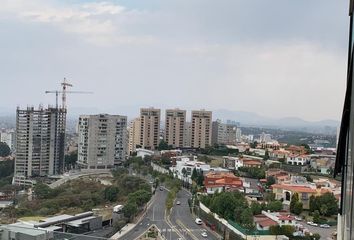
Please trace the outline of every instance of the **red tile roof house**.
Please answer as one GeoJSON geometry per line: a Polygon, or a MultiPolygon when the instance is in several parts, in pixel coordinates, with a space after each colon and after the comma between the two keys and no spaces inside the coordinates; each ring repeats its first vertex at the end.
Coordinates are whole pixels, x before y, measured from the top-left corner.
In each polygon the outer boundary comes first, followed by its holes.
{"type": "Polygon", "coordinates": [[[243,190],[243,183],[241,179],[237,177],[232,173],[208,172],[204,177],[204,186],[208,194],[214,194],[216,190],[217,191],[222,192],[220,191],[224,191],[243,190]]]}
{"type": "Polygon", "coordinates": [[[290,215],[290,213],[286,211],[272,212],[266,211],[262,211],[262,214],[256,215],[254,217],[254,221],[258,230],[269,230],[270,226],[274,226],[279,225],[279,226],[288,225],[296,226],[297,223],[294,216],[290,215]]]}
{"type": "Polygon", "coordinates": [[[319,189],[316,189],[316,186],[297,185],[293,184],[275,184],[270,187],[273,189],[273,193],[275,194],[275,199],[278,200],[283,200],[283,204],[289,205],[290,203],[291,197],[294,193],[298,193],[299,197],[299,199],[303,204],[303,208],[305,209],[309,209],[309,200],[312,195],[316,196],[321,194],[319,189]]]}

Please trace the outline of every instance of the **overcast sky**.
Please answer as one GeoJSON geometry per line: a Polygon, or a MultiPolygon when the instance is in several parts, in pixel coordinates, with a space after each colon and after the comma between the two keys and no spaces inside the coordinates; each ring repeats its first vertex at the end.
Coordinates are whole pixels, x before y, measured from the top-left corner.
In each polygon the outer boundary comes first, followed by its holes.
{"type": "Polygon", "coordinates": [[[137,114],[140,106],[173,107],[188,109],[221,109],[249,111],[272,117],[300,117],[307,120],[340,119],[345,89],[348,34],[348,0],[129,0],[113,1],[45,0],[0,0],[0,69],[1,79],[0,108],[6,109],[20,106],[54,103],[54,96],[45,96],[44,91],[59,88],[60,81],[65,77],[75,86],[71,89],[93,91],[92,95],[68,95],[69,108],[83,107],[124,115],[126,109],[135,109],[137,114]]]}

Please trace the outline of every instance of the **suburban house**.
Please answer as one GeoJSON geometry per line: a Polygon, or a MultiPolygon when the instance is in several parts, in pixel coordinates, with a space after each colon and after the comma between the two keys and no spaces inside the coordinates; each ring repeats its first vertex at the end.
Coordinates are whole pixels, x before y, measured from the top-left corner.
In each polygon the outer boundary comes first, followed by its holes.
{"type": "Polygon", "coordinates": [[[223,158],[223,167],[227,169],[234,170],[238,170],[239,167],[243,167],[243,160],[237,157],[225,156],[223,158]]]}
{"type": "Polygon", "coordinates": [[[302,146],[290,145],[290,146],[286,148],[286,150],[293,154],[296,154],[301,155],[306,154],[306,150],[304,146],[302,146]]]}
{"type": "Polygon", "coordinates": [[[242,160],[243,162],[243,167],[248,167],[261,168],[262,164],[262,162],[258,160],[248,159],[243,158],[242,160]]]}
{"type": "Polygon", "coordinates": [[[204,185],[208,194],[214,194],[216,190],[217,191],[220,192],[225,191],[242,190],[243,188],[243,184],[242,180],[238,177],[237,177],[232,173],[208,172],[204,177],[204,185]]]}
{"type": "Polygon", "coordinates": [[[281,183],[286,182],[291,180],[291,176],[290,173],[281,169],[268,169],[266,172],[266,177],[272,176],[273,177],[274,177],[276,183],[280,184],[281,183]]]}
{"type": "Polygon", "coordinates": [[[294,193],[298,193],[299,197],[299,199],[303,204],[303,208],[305,209],[309,209],[310,199],[311,195],[320,195],[320,193],[316,186],[291,184],[275,184],[271,186],[271,187],[275,195],[275,199],[278,200],[282,200],[284,205],[289,205],[291,200],[291,198],[294,193]]]}
{"type": "Polygon", "coordinates": [[[290,152],[284,149],[280,149],[278,150],[274,150],[269,152],[269,157],[272,159],[278,160],[281,159],[286,159],[290,153],[290,152]]]}
{"type": "Polygon", "coordinates": [[[295,227],[296,225],[295,217],[289,214],[291,213],[284,211],[275,212],[263,211],[262,210],[262,214],[256,215],[254,217],[254,221],[258,230],[269,230],[270,226],[274,226],[278,225],[281,226],[286,225],[290,225],[295,227]]]}
{"type": "Polygon", "coordinates": [[[303,166],[310,162],[309,161],[310,159],[308,155],[302,155],[294,154],[290,154],[287,158],[286,162],[288,163],[286,164],[297,165],[301,165],[303,166]]]}
{"type": "Polygon", "coordinates": [[[311,161],[310,166],[318,172],[322,173],[323,174],[330,174],[334,168],[335,162],[335,156],[331,156],[329,157],[311,157],[311,161]]]}

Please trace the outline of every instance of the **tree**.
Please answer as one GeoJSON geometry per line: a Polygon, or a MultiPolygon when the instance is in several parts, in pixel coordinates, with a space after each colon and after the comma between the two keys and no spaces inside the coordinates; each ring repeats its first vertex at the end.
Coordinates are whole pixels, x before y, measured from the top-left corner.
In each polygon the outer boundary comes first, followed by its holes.
{"type": "MultiPolygon", "coordinates": [[[[290,205],[290,211],[291,213],[295,213],[296,215],[295,211],[295,207],[299,201],[299,197],[298,193],[295,192],[292,196],[291,198],[290,205]]],[[[302,208],[302,206],[300,207],[302,208]]],[[[298,208],[297,210],[299,210],[298,208]]],[[[302,209],[300,210],[302,211],[302,209]]]]}
{"type": "Polygon", "coordinates": [[[317,208],[318,210],[318,206],[316,198],[314,195],[311,195],[310,197],[309,204],[310,208],[310,212],[314,212],[317,208]]]}
{"type": "Polygon", "coordinates": [[[48,185],[41,183],[37,183],[34,188],[34,192],[36,197],[39,199],[45,199],[50,198],[51,194],[52,194],[52,190],[48,185]]]}
{"type": "Polygon", "coordinates": [[[198,174],[196,168],[194,168],[192,172],[191,179],[196,182],[198,177],[198,174]]]}
{"type": "Polygon", "coordinates": [[[109,186],[105,188],[104,193],[104,198],[109,201],[112,202],[116,201],[117,199],[117,198],[119,191],[118,187],[114,186],[109,186]]]}
{"type": "Polygon", "coordinates": [[[309,182],[313,182],[313,178],[309,175],[305,175],[306,180],[309,182]]]}
{"type": "Polygon", "coordinates": [[[319,223],[320,221],[320,214],[318,210],[315,210],[313,216],[313,222],[315,223],[319,223]]]}
{"type": "Polygon", "coordinates": [[[151,193],[145,190],[139,190],[133,193],[130,193],[128,196],[128,201],[130,202],[134,202],[139,207],[146,203],[150,200],[151,196],[151,193]]]}
{"type": "Polygon", "coordinates": [[[123,211],[124,216],[130,220],[131,220],[133,216],[137,213],[137,206],[135,202],[127,202],[127,204],[123,207],[122,211],[123,211]]]}
{"type": "Polygon", "coordinates": [[[318,197],[311,196],[310,199],[310,210],[311,212],[318,211],[321,215],[325,216],[329,216],[336,215],[338,212],[338,202],[333,193],[331,193],[327,192],[321,196],[316,196],[318,197]]]}
{"type": "Polygon", "coordinates": [[[65,155],[64,162],[65,160],[65,167],[68,169],[74,168],[76,166],[78,157],[78,152],[76,151],[77,152],[73,152],[68,155],[65,155]]]}
{"type": "Polygon", "coordinates": [[[252,210],[249,208],[247,208],[243,210],[240,217],[240,221],[241,225],[247,228],[253,228],[253,217],[252,210]]]}
{"type": "Polygon", "coordinates": [[[204,185],[204,175],[202,170],[199,170],[197,176],[197,185],[202,186],[204,185]]]}
{"type": "Polygon", "coordinates": [[[250,206],[251,212],[252,210],[253,215],[261,214],[261,213],[263,209],[262,210],[262,205],[260,203],[253,201],[250,206]]]}
{"type": "Polygon", "coordinates": [[[275,184],[276,180],[275,180],[274,176],[268,176],[267,179],[266,185],[269,187],[270,186],[274,184],[275,184]]]}
{"type": "Polygon", "coordinates": [[[162,139],[159,143],[158,148],[157,148],[159,151],[164,150],[169,150],[173,148],[167,144],[168,143],[163,140],[162,139]]]}
{"type": "Polygon", "coordinates": [[[268,149],[266,149],[265,154],[263,159],[266,160],[267,160],[271,157],[269,157],[269,153],[268,149]]]}
{"type": "Polygon", "coordinates": [[[302,213],[303,209],[303,203],[299,201],[295,204],[293,213],[297,215],[300,215],[302,213]]]}
{"type": "Polygon", "coordinates": [[[0,142],[0,157],[5,157],[10,155],[11,151],[10,147],[4,142],[0,142]]]}
{"type": "Polygon", "coordinates": [[[267,210],[271,211],[273,212],[282,210],[283,208],[282,202],[281,202],[277,200],[275,201],[273,201],[267,204],[266,209],[267,210]]]}

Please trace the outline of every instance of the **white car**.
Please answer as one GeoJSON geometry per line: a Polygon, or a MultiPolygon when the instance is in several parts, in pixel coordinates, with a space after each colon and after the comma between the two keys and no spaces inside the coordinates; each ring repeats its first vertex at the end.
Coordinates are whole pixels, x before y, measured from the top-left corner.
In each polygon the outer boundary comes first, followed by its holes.
{"type": "Polygon", "coordinates": [[[206,231],[203,231],[201,234],[201,236],[206,237],[208,236],[206,231]]]}
{"type": "Polygon", "coordinates": [[[300,221],[302,221],[302,218],[300,217],[295,217],[295,220],[300,221]]]}
{"type": "Polygon", "coordinates": [[[307,222],[308,225],[314,226],[318,226],[319,225],[313,222],[307,222]]]}
{"type": "Polygon", "coordinates": [[[329,228],[331,227],[327,224],[321,224],[320,227],[323,228],[329,228]]]}
{"type": "Polygon", "coordinates": [[[177,200],[176,205],[180,205],[181,204],[179,200],[178,202],[177,200]]]}
{"type": "Polygon", "coordinates": [[[200,218],[196,218],[195,221],[196,224],[201,225],[203,223],[201,219],[200,218]]]}

